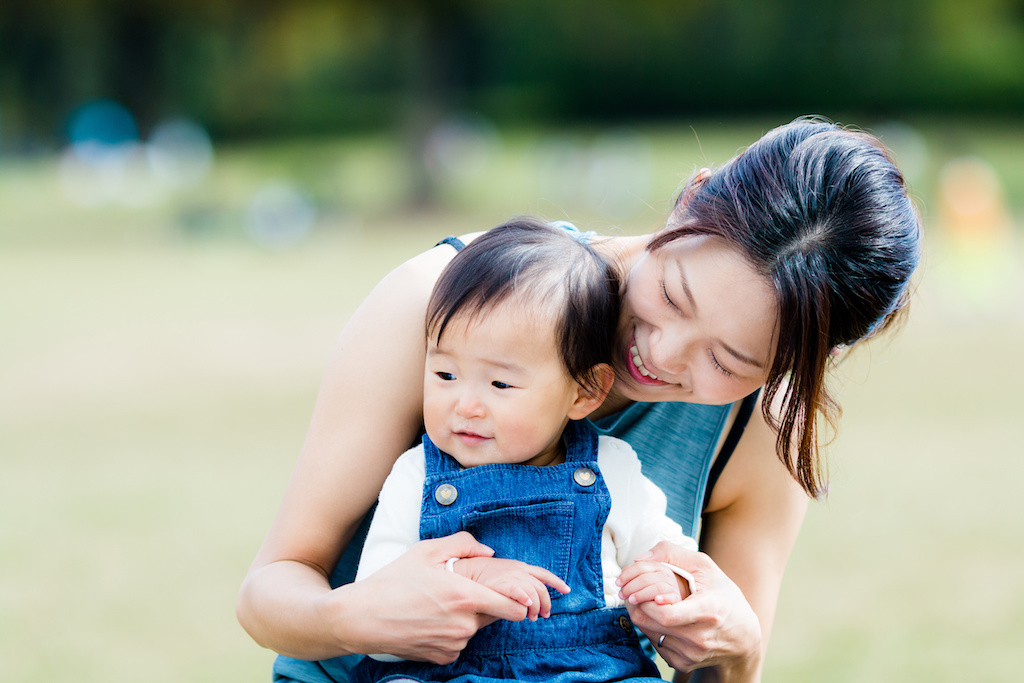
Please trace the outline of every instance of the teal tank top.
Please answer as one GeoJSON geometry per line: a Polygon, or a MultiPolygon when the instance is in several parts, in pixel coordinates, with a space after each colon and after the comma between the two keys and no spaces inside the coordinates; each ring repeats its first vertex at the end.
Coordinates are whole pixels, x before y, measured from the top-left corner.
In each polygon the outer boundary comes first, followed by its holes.
{"type": "Polygon", "coordinates": [[[671,402],[655,403],[635,403],[620,412],[592,422],[600,432],[623,440],[630,444],[639,456],[644,474],[663,490],[668,500],[667,514],[691,537],[697,537],[709,474],[717,445],[732,405],[705,405],[671,402]]]}

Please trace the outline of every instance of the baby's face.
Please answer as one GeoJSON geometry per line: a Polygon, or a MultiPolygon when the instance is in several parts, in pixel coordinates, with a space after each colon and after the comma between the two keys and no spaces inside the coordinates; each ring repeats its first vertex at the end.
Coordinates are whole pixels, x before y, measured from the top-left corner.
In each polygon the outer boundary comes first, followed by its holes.
{"type": "Polygon", "coordinates": [[[452,456],[465,467],[491,463],[543,465],[557,464],[564,456],[561,438],[571,408],[583,394],[583,390],[567,373],[557,350],[553,327],[549,318],[509,300],[472,318],[467,315],[456,316],[448,325],[440,342],[435,338],[428,339],[424,391],[424,420],[427,433],[438,448],[452,456]]]}

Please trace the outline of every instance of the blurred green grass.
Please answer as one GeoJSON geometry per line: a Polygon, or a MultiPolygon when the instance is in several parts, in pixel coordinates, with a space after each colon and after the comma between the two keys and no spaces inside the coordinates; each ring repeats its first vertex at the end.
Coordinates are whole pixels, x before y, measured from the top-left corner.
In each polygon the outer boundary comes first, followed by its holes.
{"type": "MultiPolygon", "coordinates": [[[[761,121],[642,129],[653,171],[634,204],[611,214],[539,167],[586,154],[607,131],[522,131],[508,133],[477,175],[444,185],[441,205],[427,211],[402,206],[409,186],[397,144],[387,139],[304,141],[222,150],[205,185],[148,207],[75,208],[63,197],[53,159],[0,160],[0,449],[0,656],[6,664],[5,681],[268,680],[271,655],[252,643],[233,620],[234,594],[274,512],[304,434],[320,374],[345,319],[377,279],[394,265],[449,233],[485,228],[519,212],[571,218],[586,228],[634,233],[657,227],[676,185],[696,167],[723,161],[767,126],[761,121]],[[245,201],[259,184],[282,176],[304,184],[321,209],[311,236],[288,248],[264,248],[245,238],[245,201]]],[[[855,350],[842,366],[844,421],[831,454],[834,487],[827,502],[813,504],[784,583],[765,681],[1016,680],[1024,628],[1024,594],[1017,585],[1024,556],[1024,518],[1019,503],[1023,470],[1020,423],[1024,330],[1018,274],[1007,274],[1001,289],[960,296],[952,255],[931,221],[938,168],[945,159],[981,154],[997,169],[1011,200],[1024,197],[1020,130],[996,123],[931,121],[916,125],[930,153],[907,172],[924,204],[930,240],[912,318],[902,335],[855,350]]]]}

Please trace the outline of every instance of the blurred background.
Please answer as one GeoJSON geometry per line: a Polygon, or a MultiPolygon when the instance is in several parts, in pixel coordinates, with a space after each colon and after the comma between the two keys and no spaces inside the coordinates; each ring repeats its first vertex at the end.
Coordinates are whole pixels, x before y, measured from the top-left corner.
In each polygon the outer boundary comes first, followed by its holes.
{"type": "Polygon", "coordinates": [[[924,218],[927,246],[910,321],[901,334],[855,349],[841,367],[842,430],[829,451],[833,483],[829,500],[813,505],[787,574],[765,673],[765,681],[1017,681],[1024,631],[1021,391],[1024,387],[1024,257],[1024,2],[1011,0],[881,2],[594,0],[589,2],[278,0],[5,0],[0,11],[0,648],[4,681],[268,681],[271,654],[253,644],[233,619],[234,594],[271,520],[299,448],[332,342],[359,301],[386,271],[449,234],[482,229],[527,212],[611,234],[639,234],[659,228],[678,186],[699,167],[721,164],[767,130],[806,113],[820,115],[879,134],[903,168],[924,218]]]}

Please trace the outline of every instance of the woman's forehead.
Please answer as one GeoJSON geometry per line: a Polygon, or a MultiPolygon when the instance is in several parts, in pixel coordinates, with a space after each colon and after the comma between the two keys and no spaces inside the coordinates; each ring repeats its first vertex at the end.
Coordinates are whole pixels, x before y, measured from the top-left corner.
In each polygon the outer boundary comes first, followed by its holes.
{"type": "Polygon", "coordinates": [[[675,263],[683,268],[692,263],[696,267],[708,264],[714,267],[729,269],[737,273],[742,273],[763,282],[765,286],[770,286],[769,278],[761,274],[743,249],[734,243],[717,236],[699,234],[679,237],[654,249],[652,253],[664,268],[675,263]]]}

